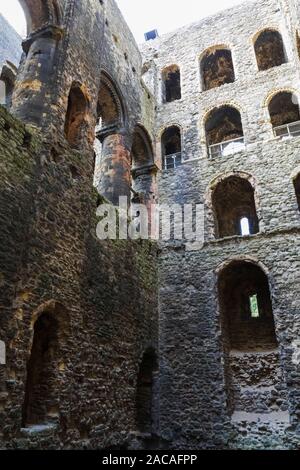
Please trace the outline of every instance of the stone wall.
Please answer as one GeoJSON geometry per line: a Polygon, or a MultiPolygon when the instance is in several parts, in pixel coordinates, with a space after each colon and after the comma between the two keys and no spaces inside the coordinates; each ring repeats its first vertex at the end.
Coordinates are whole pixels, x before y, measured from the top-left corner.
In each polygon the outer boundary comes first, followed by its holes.
{"type": "Polygon", "coordinates": [[[126,445],[137,430],[136,398],[139,369],[144,353],[150,348],[157,351],[157,328],[156,245],[150,242],[100,241],[96,238],[96,209],[102,199],[93,187],[93,145],[97,100],[100,83],[100,71],[105,67],[117,79],[128,114],[126,133],[131,132],[138,121],[142,121],[143,86],[138,77],[140,54],[113,1],[107,3],[107,17],[99,1],[85,2],[60,2],[65,8],[61,25],[41,24],[38,33],[33,32],[25,46],[29,54],[24,55],[14,97],[13,113],[28,123],[26,127],[2,108],[0,112],[1,220],[1,299],[0,339],[5,341],[7,349],[6,366],[1,366],[0,407],[0,448],[101,448],[126,445]],[[45,422],[24,428],[24,404],[29,362],[37,319],[46,314],[56,318],[59,350],[55,357],[55,372],[49,375],[50,401],[45,422]],[[70,85],[78,81],[87,92],[90,105],[85,137],[79,150],[72,150],[65,139],[64,128],[70,85]],[[118,42],[128,52],[128,68],[121,66],[118,54],[113,48],[114,40],[111,27],[122,35],[118,42]]]}
{"type": "MultiPolygon", "coordinates": [[[[164,128],[176,124],[182,128],[183,165],[173,170],[163,171],[159,174],[158,189],[160,203],[175,204],[205,204],[204,246],[199,249],[199,244],[180,241],[163,244],[159,262],[159,295],[161,435],[174,448],[297,448],[299,444],[299,366],[292,360],[299,333],[299,240],[300,217],[292,178],[299,172],[299,137],[282,142],[274,137],[268,110],[268,98],[278,90],[291,90],[299,97],[299,59],[296,47],[296,31],[298,24],[293,2],[266,1],[248,2],[147,43],[143,47],[146,80],[157,98],[158,106],[155,127],[156,136],[157,164],[162,167],[160,138],[164,128]],[[225,334],[221,319],[218,279],[222,269],[234,259],[250,261],[261,267],[268,275],[279,353],[262,353],[261,357],[248,353],[232,352],[230,360],[227,355],[225,334]],[[230,175],[240,176],[250,181],[255,191],[255,200],[260,230],[257,235],[216,239],[215,214],[212,205],[212,194],[218,182],[230,175]],[[245,143],[245,150],[221,157],[209,158],[205,130],[205,119],[211,109],[225,104],[234,106],[241,112],[245,143]],[[235,73],[235,81],[207,91],[203,91],[200,73],[200,60],[206,50],[220,45],[231,49],[235,73]],[[253,43],[256,34],[267,27],[280,29],[288,58],[288,63],[258,73],[253,43]],[[180,67],[182,98],[170,103],[162,103],[162,70],[173,63],[180,67]],[[236,393],[236,413],[230,408],[232,386],[236,393]],[[230,379],[230,367],[236,374],[230,379]]],[[[244,336],[241,330],[239,340],[244,336]]]]}
{"type": "Polygon", "coordinates": [[[1,33],[0,46],[0,71],[4,63],[8,61],[18,68],[22,52],[21,43],[22,39],[10,25],[0,13],[0,29],[1,33]]]}
{"type": "MultiPolygon", "coordinates": [[[[12,115],[0,108],[0,287],[0,339],[6,342],[8,364],[0,366],[0,448],[136,448],[148,445],[172,449],[233,448],[299,448],[299,291],[299,210],[293,182],[300,170],[300,137],[283,140],[274,137],[268,109],[268,100],[277,90],[288,90],[300,97],[300,73],[297,47],[298,9],[293,0],[268,0],[246,3],[145,44],[141,54],[114,1],[60,1],[56,12],[51,0],[40,3],[41,9],[32,10],[32,2],[24,0],[31,22],[13,98],[12,115]],[[130,165],[135,158],[136,190],[146,193],[146,202],[205,204],[204,244],[184,240],[161,243],[159,249],[153,242],[99,241],[96,237],[96,209],[111,189],[116,197],[122,184],[130,192],[130,165]],[[247,337],[247,347],[241,349],[240,341],[230,342],[220,286],[220,276],[235,260],[258,267],[267,279],[277,345],[267,350],[262,333],[259,351],[247,337]],[[218,183],[232,174],[247,181],[253,187],[259,231],[256,235],[217,238],[216,215],[211,198],[218,183]],[[209,158],[204,121],[213,108],[224,105],[234,106],[241,114],[246,148],[223,157],[209,158]],[[27,405],[36,391],[28,389],[28,382],[35,384],[39,368],[29,375],[31,350],[43,347],[35,341],[36,327],[49,321],[56,338],[47,340],[45,362],[50,371],[45,411],[38,401],[38,412],[47,417],[46,422],[28,423],[28,408],[32,418],[34,403],[27,405]],[[107,164],[102,195],[93,190],[95,129],[98,119],[98,98],[106,78],[118,120],[100,132],[107,164]],[[231,49],[236,81],[203,91],[200,73],[200,58],[217,45],[231,49]],[[280,29],[288,61],[280,66],[258,73],[253,44],[257,33],[266,28],[280,29]],[[165,127],[177,125],[182,129],[182,166],[156,173],[162,167],[160,138],[165,127]],[[74,115],[79,121],[76,150],[66,138],[65,125],[71,88],[81,95],[84,111],[74,115]],[[163,104],[162,70],[177,64],[181,71],[181,99],[163,104]],[[111,171],[111,163],[117,162],[118,172],[111,171]],[[138,163],[147,161],[146,170],[138,163]]],[[[45,376],[39,385],[45,394],[45,376]]]]}

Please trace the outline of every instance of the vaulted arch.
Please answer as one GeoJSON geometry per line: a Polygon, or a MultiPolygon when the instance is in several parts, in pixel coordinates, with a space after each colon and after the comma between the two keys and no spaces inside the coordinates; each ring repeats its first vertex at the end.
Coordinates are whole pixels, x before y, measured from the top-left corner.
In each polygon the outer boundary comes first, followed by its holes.
{"type": "Polygon", "coordinates": [[[64,357],[64,345],[69,329],[69,317],[65,307],[53,300],[42,305],[33,315],[33,330],[31,348],[28,362],[25,389],[25,394],[22,413],[22,423],[23,427],[28,427],[36,425],[45,425],[59,420],[59,366],[64,357]]]}
{"type": "Polygon", "coordinates": [[[155,403],[154,388],[156,377],[158,370],[157,358],[154,350],[150,347],[144,354],[140,365],[137,382],[136,397],[136,424],[139,431],[143,433],[153,433],[155,425],[155,403]]]}
{"type": "Polygon", "coordinates": [[[244,135],[241,115],[238,109],[232,106],[225,105],[213,109],[208,115],[205,122],[205,128],[206,136],[210,157],[225,156],[244,149],[244,135]]]}
{"type": "Polygon", "coordinates": [[[127,115],[122,94],[118,85],[106,71],[102,70],[98,96],[97,111],[97,119],[95,151],[96,155],[95,162],[95,184],[97,185],[99,193],[114,204],[119,204],[119,196],[126,197],[129,203],[131,195],[131,147],[132,143],[129,134],[127,126],[127,115]]]}
{"type": "Polygon", "coordinates": [[[273,67],[279,66],[287,62],[287,60],[283,40],[281,34],[276,30],[270,29],[266,29],[260,32],[256,38],[254,45],[258,68],[259,71],[267,70],[273,67]]]}
{"type": "Polygon", "coordinates": [[[64,0],[19,0],[19,2],[22,7],[24,11],[27,23],[27,31],[28,35],[33,32],[39,29],[47,24],[51,24],[59,26],[62,22],[62,16],[63,6],[64,0]]]}
{"type": "Polygon", "coordinates": [[[273,310],[270,286],[268,277],[259,264],[246,259],[234,259],[220,270],[218,276],[218,293],[222,344],[223,348],[228,410],[231,414],[238,413],[255,413],[258,417],[261,413],[265,419],[272,421],[272,415],[273,411],[284,413],[288,419],[288,414],[285,401],[285,384],[281,369],[275,321],[273,310]]]}
{"type": "Polygon", "coordinates": [[[200,64],[200,69],[202,81],[203,91],[218,87],[225,84],[235,82],[235,75],[233,62],[232,58],[232,54],[230,49],[224,46],[217,46],[207,50],[203,55],[200,64]]]}
{"type": "Polygon", "coordinates": [[[99,88],[97,111],[99,122],[100,128],[105,128],[113,126],[122,127],[125,123],[126,118],[125,116],[126,114],[123,100],[118,86],[108,74],[102,70],[101,75],[100,90],[99,88]]]}
{"type": "Polygon", "coordinates": [[[300,119],[300,113],[298,99],[296,95],[292,92],[283,90],[275,94],[270,101],[268,106],[270,117],[274,132],[275,136],[283,138],[288,137],[298,137],[300,134],[300,127],[299,123],[300,119]]]}
{"type": "Polygon", "coordinates": [[[143,167],[153,165],[154,161],[153,150],[151,139],[148,133],[144,127],[138,124],[135,128],[133,137],[132,154],[132,166],[134,170],[143,167]]]}

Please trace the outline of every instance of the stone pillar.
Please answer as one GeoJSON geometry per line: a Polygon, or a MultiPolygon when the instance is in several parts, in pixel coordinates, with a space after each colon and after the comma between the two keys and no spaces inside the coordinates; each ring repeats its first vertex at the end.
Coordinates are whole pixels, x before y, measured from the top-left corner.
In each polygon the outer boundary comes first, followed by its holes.
{"type": "Polygon", "coordinates": [[[156,165],[152,164],[140,168],[136,168],[132,170],[133,182],[133,188],[137,195],[137,203],[139,194],[141,198],[149,210],[152,204],[156,203],[157,197],[157,191],[156,176],[158,169],[156,165]]]}
{"type": "Polygon", "coordinates": [[[118,131],[114,129],[109,132],[104,130],[97,133],[97,138],[102,142],[102,153],[100,167],[100,179],[98,187],[98,192],[114,205],[118,205],[119,201],[119,197],[124,196],[128,197],[128,205],[130,204],[131,194],[131,158],[130,153],[131,143],[127,133],[124,131],[118,131]]]}
{"type": "Polygon", "coordinates": [[[149,229],[149,235],[155,234],[156,227],[155,223],[156,221],[152,219],[154,215],[152,208],[153,205],[157,204],[158,191],[157,184],[157,180],[156,176],[158,171],[158,167],[154,164],[153,164],[138,168],[132,169],[134,196],[133,194],[132,202],[136,204],[142,204],[146,205],[148,213],[149,229]]]}
{"type": "Polygon", "coordinates": [[[31,34],[22,44],[24,52],[20,73],[16,82],[13,98],[12,113],[25,122],[41,128],[41,121],[51,111],[48,100],[51,95],[51,89],[55,81],[53,81],[55,54],[57,49],[57,45],[63,34],[63,30],[55,26],[48,25],[31,34]]]}

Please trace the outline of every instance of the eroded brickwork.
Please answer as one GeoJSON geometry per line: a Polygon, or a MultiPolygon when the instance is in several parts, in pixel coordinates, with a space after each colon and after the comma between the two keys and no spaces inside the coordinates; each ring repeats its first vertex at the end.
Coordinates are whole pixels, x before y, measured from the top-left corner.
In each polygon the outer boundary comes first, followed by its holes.
{"type": "MultiPolygon", "coordinates": [[[[163,168],[163,130],[176,124],[181,130],[183,165],[159,173],[158,188],[160,203],[192,203],[205,205],[204,247],[196,243],[173,242],[163,246],[159,262],[160,354],[160,433],[172,448],[299,448],[299,367],[294,360],[296,339],[299,335],[299,230],[300,216],[295,192],[299,163],[299,137],[282,141],[274,137],[268,105],[271,98],[277,91],[289,91],[299,96],[299,60],[296,41],[299,22],[293,3],[269,0],[262,2],[248,2],[145,44],[143,48],[145,67],[144,78],[156,97],[158,104],[155,126],[158,165],[163,168]],[[280,43],[272,68],[259,72],[254,43],[260,32],[269,28],[280,32],[287,58],[280,58],[280,43]],[[165,104],[163,97],[163,72],[171,63],[180,67],[182,99],[165,104]],[[243,269],[259,269],[256,282],[266,276],[271,295],[258,293],[261,317],[258,321],[250,317],[249,297],[262,289],[251,284],[251,274],[243,279],[243,269]],[[215,68],[207,70],[203,62],[208,52],[220,49],[231,51],[234,71],[229,80],[224,79],[227,62],[216,56],[210,56],[215,68]],[[235,138],[242,139],[243,147],[235,150],[208,149],[209,145],[229,141],[235,138]],[[242,237],[237,225],[243,216],[248,218],[250,235],[242,237]],[[234,262],[238,263],[237,276],[233,277],[234,262]],[[230,112],[219,112],[225,105],[230,112]]],[[[281,120],[293,105],[281,106],[281,120]]],[[[284,122],[298,121],[295,117],[284,122]]]]}

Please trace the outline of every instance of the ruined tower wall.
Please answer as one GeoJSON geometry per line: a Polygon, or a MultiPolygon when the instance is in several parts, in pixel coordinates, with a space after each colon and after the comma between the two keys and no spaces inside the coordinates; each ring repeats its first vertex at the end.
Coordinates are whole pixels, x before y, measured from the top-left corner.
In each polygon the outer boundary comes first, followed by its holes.
{"type": "MultiPolygon", "coordinates": [[[[164,244],[159,264],[159,304],[161,403],[161,432],[172,448],[226,447],[259,448],[291,447],[296,446],[299,423],[299,368],[293,361],[299,329],[299,255],[299,212],[292,179],[299,169],[299,137],[282,142],[274,137],[268,110],[268,98],[277,90],[291,90],[299,97],[299,58],[297,54],[295,38],[297,20],[293,15],[286,15],[287,3],[266,0],[259,2],[248,2],[147,43],[143,46],[144,63],[151,64],[145,78],[155,93],[158,104],[156,126],[157,164],[162,167],[160,139],[163,129],[174,124],[179,125],[182,131],[183,166],[160,172],[158,189],[160,203],[175,204],[193,203],[205,205],[204,246],[181,242],[164,244]],[[283,379],[278,381],[270,395],[261,402],[259,387],[254,388],[256,398],[253,403],[250,388],[246,394],[246,408],[252,412],[252,416],[231,415],[228,405],[230,394],[227,389],[228,373],[223,347],[224,343],[217,289],[218,268],[235,258],[252,260],[265,266],[270,286],[283,379]],[[216,240],[211,199],[214,184],[229,174],[235,175],[248,174],[254,186],[260,233],[245,238],[237,236],[216,240]],[[205,130],[205,120],[210,110],[225,104],[234,106],[241,112],[246,149],[234,154],[209,158],[205,130]],[[235,81],[207,91],[203,90],[200,74],[200,59],[207,49],[220,44],[231,49],[235,72],[235,81]],[[269,27],[281,30],[288,60],[286,64],[258,72],[252,39],[258,32],[269,27]],[[175,63],[180,67],[182,99],[168,103],[162,103],[162,69],[175,63]],[[269,402],[269,418],[263,417],[269,402]]],[[[255,363],[260,361],[246,355],[243,359],[247,370],[259,376],[255,363]]]]}
{"type": "Polygon", "coordinates": [[[116,79],[128,111],[127,130],[129,134],[138,120],[142,120],[142,100],[137,77],[140,55],[114,2],[107,3],[107,26],[101,2],[92,0],[88,2],[64,2],[64,14],[59,27],[63,29],[62,36],[57,31],[57,23],[46,34],[42,23],[36,43],[34,33],[29,40],[29,56],[24,57],[16,87],[12,112],[28,123],[27,127],[1,108],[0,112],[1,208],[1,299],[0,339],[5,342],[7,350],[6,366],[1,366],[0,421],[0,448],[100,448],[125,445],[136,428],[136,399],[138,374],[143,354],[151,347],[155,352],[157,340],[156,248],[152,243],[101,241],[96,238],[96,208],[103,200],[93,188],[93,148],[97,101],[100,83],[100,72],[103,67],[116,79]],[[27,372],[36,321],[44,312],[53,317],[58,325],[59,359],[48,383],[52,402],[48,404],[47,422],[24,429],[24,406],[27,372]],[[89,110],[80,149],[71,149],[63,133],[70,86],[74,81],[79,82],[89,98],[89,110]],[[110,26],[121,32],[120,43],[128,52],[129,64],[127,69],[120,64],[120,53],[116,52],[110,26]],[[42,127],[43,132],[31,128],[42,127]]]}

